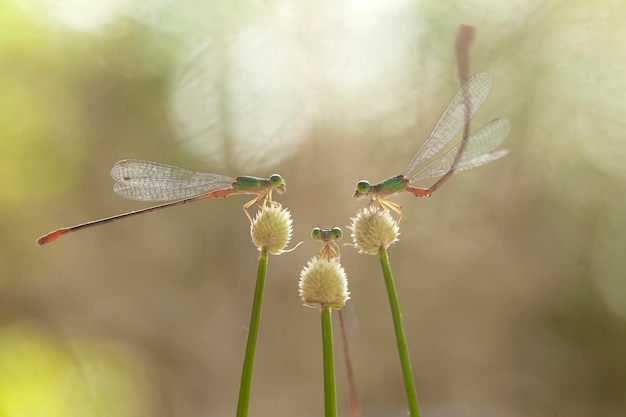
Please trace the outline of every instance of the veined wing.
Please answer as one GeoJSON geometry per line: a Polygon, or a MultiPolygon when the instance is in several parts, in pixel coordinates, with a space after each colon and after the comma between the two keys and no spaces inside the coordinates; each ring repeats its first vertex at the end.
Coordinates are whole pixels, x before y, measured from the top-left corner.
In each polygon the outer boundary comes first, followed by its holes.
{"type": "MultiPolygon", "coordinates": [[[[461,172],[476,168],[494,161],[506,155],[509,150],[495,150],[504,140],[509,133],[511,127],[509,121],[505,119],[495,119],[482,127],[468,138],[466,146],[455,170],[455,173],[461,172]]],[[[449,171],[453,164],[459,150],[463,142],[461,142],[438,159],[432,162],[416,173],[413,177],[409,178],[409,182],[430,178],[443,176],[449,171]]]]}
{"type": "Polygon", "coordinates": [[[458,91],[446,109],[429,137],[420,148],[405,170],[403,175],[408,178],[412,172],[419,163],[432,157],[449,143],[479,108],[487,96],[491,86],[491,77],[486,73],[478,73],[469,78],[458,91]],[[469,113],[466,108],[466,100],[469,105],[469,113]]]}
{"type": "Polygon", "coordinates": [[[111,170],[111,177],[116,180],[113,189],[119,195],[128,199],[140,201],[169,201],[189,198],[210,192],[214,190],[231,187],[235,179],[230,177],[216,174],[197,172],[174,166],[155,162],[136,159],[124,159],[115,163],[111,170]]]}

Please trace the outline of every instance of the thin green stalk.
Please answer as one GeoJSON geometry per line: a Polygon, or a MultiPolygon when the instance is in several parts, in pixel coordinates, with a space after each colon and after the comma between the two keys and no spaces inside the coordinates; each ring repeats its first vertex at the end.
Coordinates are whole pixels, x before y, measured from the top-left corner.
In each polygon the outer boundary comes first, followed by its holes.
{"type": "Polygon", "coordinates": [[[416,391],[410,360],[408,347],[403,327],[401,314],[396,290],[386,249],[381,247],[379,251],[379,255],[388,295],[393,321],[397,342],[398,351],[404,380],[406,396],[411,417],[418,417],[420,416],[416,391]]]}
{"type": "Polygon", "coordinates": [[[337,417],[336,389],[335,384],[335,372],[333,348],[331,309],[329,306],[322,306],[321,311],[322,339],[323,345],[324,380],[325,408],[325,417],[337,417]]]}
{"type": "Polygon", "coordinates": [[[250,321],[246,349],[241,378],[237,411],[237,417],[246,417],[248,413],[250,394],[250,390],[254,363],[262,306],[268,259],[268,251],[267,247],[262,247],[259,256],[259,263],[257,273],[257,279],[250,321]]]}

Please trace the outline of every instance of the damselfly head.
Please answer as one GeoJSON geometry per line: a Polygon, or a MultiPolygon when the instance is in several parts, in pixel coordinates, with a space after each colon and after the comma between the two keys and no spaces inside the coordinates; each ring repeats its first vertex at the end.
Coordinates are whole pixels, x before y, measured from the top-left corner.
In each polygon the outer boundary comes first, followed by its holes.
{"type": "Polygon", "coordinates": [[[280,194],[286,192],[286,182],[281,176],[277,174],[274,174],[270,176],[269,181],[273,188],[280,194]]]}
{"type": "Polygon", "coordinates": [[[371,186],[369,182],[365,180],[361,180],[363,181],[359,181],[353,195],[353,198],[358,199],[362,198],[368,195],[370,190],[371,186]]]}
{"type": "Polygon", "coordinates": [[[333,240],[337,241],[342,239],[343,234],[342,229],[338,227],[334,227],[331,229],[324,229],[317,227],[312,230],[311,236],[313,240],[320,240],[325,243],[333,242],[333,240]]]}

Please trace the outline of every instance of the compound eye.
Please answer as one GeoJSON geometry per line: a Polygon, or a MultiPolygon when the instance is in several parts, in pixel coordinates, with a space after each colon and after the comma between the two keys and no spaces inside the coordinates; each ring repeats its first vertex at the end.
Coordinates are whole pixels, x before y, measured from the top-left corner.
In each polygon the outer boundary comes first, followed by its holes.
{"type": "Polygon", "coordinates": [[[284,184],[284,180],[283,179],[280,175],[276,174],[274,174],[270,176],[269,181],[270,179],[270,184],[275,187],[278,187],[284,184]]]}
{"type": "Polygon", "coordinates": [[[367,181],[360,181],[357,185],[357,191],[362,194],[366,194],[369,191],[370,187],[370,183],[367,181]]]}
{"type": "Polygon", "coordinates": [[[311,236],[313,240],[319,240],[321,239],[322,231],[319,227],[317,227],[312,230],[311,236]]]}
{"type": "Polygon", "coordinates": [[[341,240],[343,235],[342,229],[338,227],[334,227],[331,231],[334,240],[341,240]]]}

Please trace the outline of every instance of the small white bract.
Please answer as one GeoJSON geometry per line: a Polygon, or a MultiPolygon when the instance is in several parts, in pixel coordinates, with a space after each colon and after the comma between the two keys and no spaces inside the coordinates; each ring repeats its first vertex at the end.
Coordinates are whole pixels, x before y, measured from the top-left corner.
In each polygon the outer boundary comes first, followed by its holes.
{"type": "Polygon", "coordinates": [[[288,209],[283,209],[280,204],[274,203],[262,208],[257,214],[251,225],[251,236],[254,243],[260,251],[265,246],[269,253],[274,255],[278,255],[284,252],[284,249],[290,241],[293,232],[292,225],[292,220],[288,209]]]}
{"type": "Polygon", "coordinates": [[[303,269],[300,274],[299,291],[300,296],[305,305],[311,307],[315,307],[328,306],[337,309],[341,309],[349,298],[346,273],[340,264],[337,259],[325,259],[318,257],[313,257],[303,269]]]}
{"type": "Polygon", "coordinates": [[[381,248],[387,249],[392,244],[398,241],[399,228],[396,222],[387,210],[375,205],[369,205],[359,211],[356,216],[352,219],[352,223],[349,227],[354,244],[358,248],[360,253],[364,253],[376,256],[381,248]]]}

